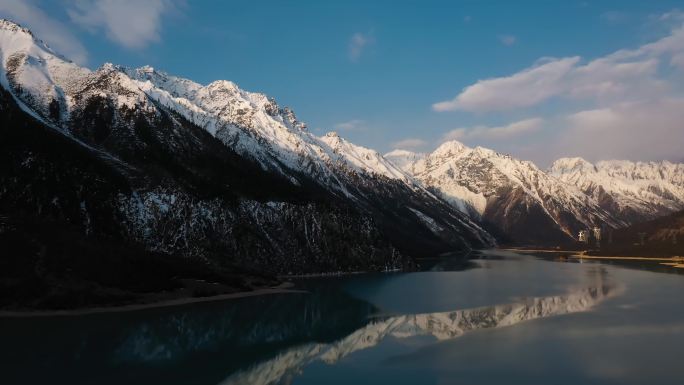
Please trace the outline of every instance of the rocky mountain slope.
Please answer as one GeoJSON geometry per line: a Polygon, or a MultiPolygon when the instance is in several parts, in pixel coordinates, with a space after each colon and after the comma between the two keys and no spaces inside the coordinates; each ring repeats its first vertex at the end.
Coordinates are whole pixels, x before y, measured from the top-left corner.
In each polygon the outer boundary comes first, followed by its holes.
{"type": "Polygon", "coordinates": [[[414,248],[414,236],[405,230],[412,227],[409,221],[418,221],[432,232],[425,237],[439,237],[443,240],[453,238],[454,234],[468,242],[479,244],[491,244],[493,239],[470,218],[451,208],[424,188],[409,175],[375,151],[349,142],[333,131],[320,138],[308,132],[305,124],[298,120],[291,109],[279,107],[275,101],[262,94],[248,92],[240,89],[233,82],[217,81],[206,86],[147,67],[132,70],[121,67],[120,71],[129,75],[150,98],[206,130],[242,155],[255,160],[267,170],[284,176],[299,185],[301,177],[310,178],[334,194],[348,198],[374,212],[383,211],[378,217],[387,219],[387,214],[396,213],[385,224],[392,227],[391,233],[405,235],[394,240],[400,243],[411,239],[402,246],[419,251],[425,248],[414,248]]]}
{"type": "MultiPolygon", "coordinates": [[[[577,187],[566,184],[536,167],[532,162],[522,161],[482,147],[470,148],[456,141],[450,141],[443,144],[433,152],[423,157],[417,155],[414,162],[399,162],[404,169],[460,210],[482,220],[490,231],[505,241],[519,243],[553,245],[570,242],[579,229],[594,226],[620,227],[627,223],[601,207],[597,199],[584,193],[577,187]]],[[[411,158],[410,154],[393,152],[386,155],[392,161],[398,154],[403,159],[411,158]]]]}
{"type": "Polygon", "coordinates": [[[333,133],[320,138],[310,134],[289,108],[282,108],[270,97],[241,90],[232,82],[218,81],[205,86],[144,67],[134,71],[108,63],[94,71],[80,67],[59,55],[21,26],[0,20],[0,87],[2,166],[0,196],[0,239],[13,247],[2,280],[8,293],[21,285],[27,297],[38,297],[31,287],[49,288],[68,281],[75,287],[85,282],[124,295],[135,289],[135,279],[125,277],[124,271],[147,271],[139,265],[169,261],[168,272],[160,284],[143,288],[150,291],[177,284],[174,277],[189,270],[186,265],[199,266],[196,278],[246,272],[293,273],[410,268],[417,257],[493,244],[493,238],[469,217],[450,206],[376,152],[350,143],[333,133]],[[15,280],[30,270],[33,284],[15,280]],[[106,267],[118,266],[107,278],[117,282],[104,282],[106,267]],[[124,260],[120,255],[128,252],[141,256],[124,260]],[[107,253],[109,262],[98,265],[98,258],[107,253]],[[112,245],[106,253],[97,246],[112,245]]]}

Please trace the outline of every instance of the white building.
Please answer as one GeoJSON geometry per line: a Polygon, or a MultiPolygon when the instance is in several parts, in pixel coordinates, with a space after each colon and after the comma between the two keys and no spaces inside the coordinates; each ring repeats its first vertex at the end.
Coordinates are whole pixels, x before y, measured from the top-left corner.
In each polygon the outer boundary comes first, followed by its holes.
{"type": "Polygon", "coordinates": [[[581,243],[582,242],[588,243],[588,231],[586,230],[580,230],[578,235],[578,239],[581,243]]]}

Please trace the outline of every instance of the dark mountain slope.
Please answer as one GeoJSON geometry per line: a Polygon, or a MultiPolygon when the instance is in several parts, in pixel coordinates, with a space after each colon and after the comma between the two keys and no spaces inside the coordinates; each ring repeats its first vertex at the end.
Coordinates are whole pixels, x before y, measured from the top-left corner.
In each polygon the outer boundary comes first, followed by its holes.
{"type": "MultiPolygon", "coordinates": [[[[108,155],[85,147],[24,113],[5,90],[0,90],[0,244],[4,255],[1,259],[2,303],[42,306],[80,306],[134,300],[143,293],[182,287],[184,278],[206,279],[226,284],[226,289],[245,290],[274,280],[260,277],[264,273],[377,269],[402,265],[397,253],[373,226],[371,219],[361,215],[352,208],[332,200],[312,199],[319,193],[313,189],[298,188],[276,176],[261,172],[257,166],[233,154],[220,143],[213,152],[184,152],[182,167],[172,159],[152,155],[134,166],[124,164],[108,155]],[[191,212],[207,209],[222,217],[193,224],[191,212]],[[144,199],[164,199],[175,196],[165,211],[144,199]],[[279,202],[277,211],[264,200],[277,196],[289,198],[291,202],[279,202]],[[202,165],[219,161],[220,173],[202,165]],[[246,196],[262,199],[245,201],[246,196]]],[[[197,130],[198,137],[215,146],[214,139],[197,130]]]]}
{"type": "Polygon", "coordinates": [[[668,257],[673,256],[684,256],[684,210],[676,213],[649,221],[636,224],[613,231],[612,235],[604,236],[600,250],[591,252],[595,254],[618,256],[668,257]]]}

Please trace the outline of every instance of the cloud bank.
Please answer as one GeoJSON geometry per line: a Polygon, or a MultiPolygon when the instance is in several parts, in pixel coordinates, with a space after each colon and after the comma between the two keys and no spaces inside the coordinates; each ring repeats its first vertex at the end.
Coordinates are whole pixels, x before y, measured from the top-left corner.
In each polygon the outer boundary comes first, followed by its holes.
{"type": "Polygon", "coordinates": [[[160,33],[163,15],[175,9],[177,2],[173,0],[81,0],[74,3],[66,11],[73,22],[93,32],[104,31],[107,37],[114,42],[130,49],[142,49],[152,43],[160,41],[160,33]]]}
{"type": "Polygon", "coordinates": [[[633,49],[624,49],[587,61],[578,56],[559,58],[542,57],[529,67],[510,75],[480,80],[466,87],[452,99],[438,102],[431,106],[437,112],[458,111],[486,116],[491,113],[500,116],[516,114],[532,109],[542,118],[522,121],[499,127],[479,126],[452,130],[443,136],[448,139],[497,140],[535,131],[544,131],[547,135],[536,143],[539,159],[549,160],[558,155],[580,155],[594,160],[610,158],[643,159],[681,159],[681,149],[684,144],[684,37],[684,13],[673,11],[656,18],[660,26],[669,25],[670,29],[666,36],[633,49]]]}
{"type": "Polygon", "coordinates": [[[351,120],[335,124],[334,127],[337,130],[344,131],[359,130],[365,128],[365,121],[358,119],[355,119],[351,120]]]}
{"type": "Polygon", "coordinates": [[[531,118],[512,123],[507,125],[491,127],[487,126],[477,126],[469,128],[457,128],[448,132],[442,137],[442,141],[456,140],[473,139],[503,140],[534,132],[540,130],[545,122],[542,118],[531,118]]]}

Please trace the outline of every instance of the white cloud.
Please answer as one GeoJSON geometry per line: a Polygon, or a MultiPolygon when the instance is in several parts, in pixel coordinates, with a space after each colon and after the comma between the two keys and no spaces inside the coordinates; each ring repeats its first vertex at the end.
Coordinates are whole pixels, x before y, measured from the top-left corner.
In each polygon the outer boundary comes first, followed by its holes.
{"type": "Polygon", "coordinates": [[[170,0],[81,0],[75,2],[67,11],[72,21],[93,32],[103,29],[109,39],[127,48],[134,49],[143,49],[151,43],[159,41],[162,20],[162,16],[175,8],[178,1],[170,0]]]}
{"type": "Polygon", "coordinates": [[[684,12],[683,12],[678,9],[674,9],[674,10],[664,13],[658,17],[661,20],[665,21],[669,20],[682,21],[684,20],[684,12]]]}
{"type": "Polygon", "coordinates": [[[80,64],[86,64],[88,55],[86,50],[79,40],[69,31],[68,27],[50,17],[32,1],[26,0],[0,0],[0,16],[19,23],[33,31],[37,37],[43,40],[56,51],[66,56],[70,59],[80,64]]]}
{"type": "Polygon", "coordinates": [[[673,56],[670,61],[670,65],[674,66],[672,67],[677,67],[679,70],[684,71],[684,53],[680,53],[680,54],[673,55],[673,56]]]}
{"type": "Polygon", "coordinates": [[[432,106],[435,111],[461,110],[474,112],[503,111],[535,106],[554,98],[561,98],[602,103],[612,103],[645,99],[664,94],[674,86],[667,76],[667,70],[663,70],[663,63],[672,68],[684,68],[684,26],[680,23],[668,36],[633,50],[621,50],[583,64],[580,57],[553,58],[543,58],[535,65],[509,76],[481,80],[465,88],[453,99],[436,103],[432,106]]]}
{"type": "Polygon", "coordinates": [[[467,128],[457,128],[448,132],[442,137],[442,141],[455,140],[476,139],[499,140],[507,139],[518,136],[535,132],[541,129],[544,123],[543,118],[531,118],[511,123],[504,126],[497,126],[493,127],[485,126],[478,126],[467,128]]]}
{"type": "Polygon", "coordinates": [[[509,46],[514,45],[517,41],[517,37],[513,35],[499,35],[498,38],[500,42],[504,45],[509,46]]]}
{"type": "Polygon", "coordinates": [[[433,105],[434,111],[448,111],[452,110],[481,111],[507,110],[532,106],[562,92],[564,87],[565,77],[579,61],[580,57],[572,57],[563,59],[554,59],[529,68],[510,76],[478,81],[477,83],[467,87],[452,100],[440,102],[433,105]]]}
{"type": "Polygon", "coordinates": [[[684,99],[676,97],[664,97],[659,99],[636,102],[621,103],[608,107],[581,111],[569,114],[561,124],[565,123],[553,150],[561,153],[571,153],[593,160],[610,159],[657,160],[667,159],[680,160],[682,156],[682,144],[684,144],[684,130],[681,125],[684,120],[684,99]]]}
{"type": "Polygon", "coordinates": [[[408,138],[391,143],[391,147],[396,149],[411,150],[423,149],[429,144],[424,140],[416,138],[408,138]]]}
{"type": "Polygon", "coordinates": [[[334,127],[337,130],[347,131],[358,130],[365,128],[365,121],[357,119],[353,119],[348,121],[335,124],[334,127]]]}
{"type": "Polygon", "coordinates": [[[365,49],[370,45],[375,44],[375,38],[370,34],[356,33],[352,35],[349,41],[348,48],[348,53],[349,59],[353,62],[358,62],[362,55],[365,49]]]}

